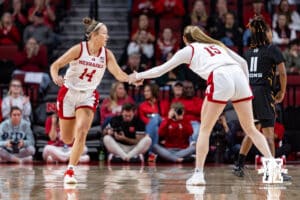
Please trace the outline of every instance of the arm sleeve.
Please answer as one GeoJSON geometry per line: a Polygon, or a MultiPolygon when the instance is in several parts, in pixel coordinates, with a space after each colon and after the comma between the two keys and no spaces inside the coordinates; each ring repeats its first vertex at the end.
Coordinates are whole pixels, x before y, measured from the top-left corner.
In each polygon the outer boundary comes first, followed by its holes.
{"type": "Polygon", "coordinates": [[[233,59],[239,63],[248,81],[249,81],[249,77],[248,66],[246,60],[240,56],[239,55],[228,48],[227,49],[227,50],[229,54],[233,59]]]}
{"type": "Polygon", "coordinates": [[[192,48],[188,46],[180,50],[176,53],[174,55],[172,58],[163,64],[159,66],[154,67],[151,69],[143,72],[137,73],[136,78],[140,80],[143,79],[157,78],[158,77],[173,69],[179,65],[184,63],[187,64],[191,61],[190,60],[192,53],[192,48]]]}

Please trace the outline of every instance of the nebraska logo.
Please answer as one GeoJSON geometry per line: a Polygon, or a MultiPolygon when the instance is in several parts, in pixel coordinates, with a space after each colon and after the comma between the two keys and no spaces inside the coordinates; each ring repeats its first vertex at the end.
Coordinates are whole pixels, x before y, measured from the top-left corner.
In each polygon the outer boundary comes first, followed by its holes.
{"type": "Polygon", "coordinates": [[[98,68],[102,68],[105,66],[102,64],[96,63],[83,60],[79,60],[79,64],[86,65],[84,66],[89,66],[98,68]]]}

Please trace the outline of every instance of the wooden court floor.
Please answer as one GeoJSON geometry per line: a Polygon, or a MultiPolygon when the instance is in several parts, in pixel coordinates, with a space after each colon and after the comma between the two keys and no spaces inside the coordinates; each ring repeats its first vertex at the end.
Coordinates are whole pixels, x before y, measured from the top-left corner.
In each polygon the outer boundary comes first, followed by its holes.
{"type": "Polygon", "coordinates": [[[241,178],[236,177],[231,174],[232,165],[212,166],[206,166],[205,170],[207,185],[202,187],[186,187],[185,182],[187,178],[191,175],[193,169],[193,165],[156,165],[148,166],[119,164],[109,166],[104,163],[90,165],[79,165],[76,169],[77,178],[79,182],[75,187],[67,187],[63,185],[63,175],[66,165],[16,165],[0,164],[0,199],[7,200],[92,200],[133,200],[137,199],[148,200],[187,200],[191,199],[200,200],[204,199],[213,200],[275,200],[300,200],[300,176],[299,165],[288,165],[289,174],[293,176],[292,182],[275,185],[267,185],[261,183],[261,175],[258,175],[253,166],[248,166],[245,177],[241,178]]]}

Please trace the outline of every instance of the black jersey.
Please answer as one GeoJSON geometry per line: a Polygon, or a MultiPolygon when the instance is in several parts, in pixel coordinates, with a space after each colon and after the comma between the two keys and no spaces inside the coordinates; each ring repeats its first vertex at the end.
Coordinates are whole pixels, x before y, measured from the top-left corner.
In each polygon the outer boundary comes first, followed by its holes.
{"type": "Polygon", "coordinates": [[[271,45],[266,45],[259,48],[252,49],[250,48],[245,54],[245,59],[247,60],[249,71],[249,75],[250,85],[253,86],[257,85],[274,87],[273,82],[275,77],[276,67],[276,66],[282,62],[284,62],[284,59],[282,54],[280,50],[277,46],[270,44],[271,45]]]}

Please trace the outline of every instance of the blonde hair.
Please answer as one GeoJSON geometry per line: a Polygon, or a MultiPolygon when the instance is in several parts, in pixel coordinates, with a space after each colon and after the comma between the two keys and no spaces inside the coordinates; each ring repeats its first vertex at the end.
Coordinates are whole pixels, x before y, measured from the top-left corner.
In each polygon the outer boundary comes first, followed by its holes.
{"type": "Polygon", "coordinates": [[[92,32],[96,32],[100,29],[103,24],[104,26],[104,24],[88,17],[84,17],[86,18],[83,18],[83,22],[85,26],[85,35],[88,41],[90,39],[92,32]]]}
{"type": "MultiPolygon", "coordinates": [[[[117,102],[118,98],[116,92],[117,88],[119,85],[123,85],[123,86],[125,85],[121,82],[116,82],[112,84],[110,91],[109,99],[110,101],[110,106],[113,107],[117,105],[117,102]]],[[[126,92],[124,99],[125,97],[126,99],[128,95],[127,94],[126,92]]]]}
{"type": "Polygon", "coordinates": [[[205,4],[203,0],[196,0],[193,5],[193,9],[192,9],[190,17],[191,17],[192,24],[199,21],[206,21],[208,18],[205,8],[204,11],[205,12],[199,13],[197,13],[195,10],[195,4],[199,2],[201,2],[204,6],[205,7],[205,4]],[[200,14],[200,19],[198,19],[198,17],[199,15],[197,14],[200,14]]]}
{"type": "Polygon", "coordinates": [[[224,48],[225,49],[227,49],[225,45],[222,42],[212,38],[204,33],[200,28],[196,26],[190,26],[192,25],[188,26],[184,29],[184,34],[183,34],[187,41],[188,42],[190,43],[195,42],[211,44],[215,44],[220,46],[224,48]]]}

